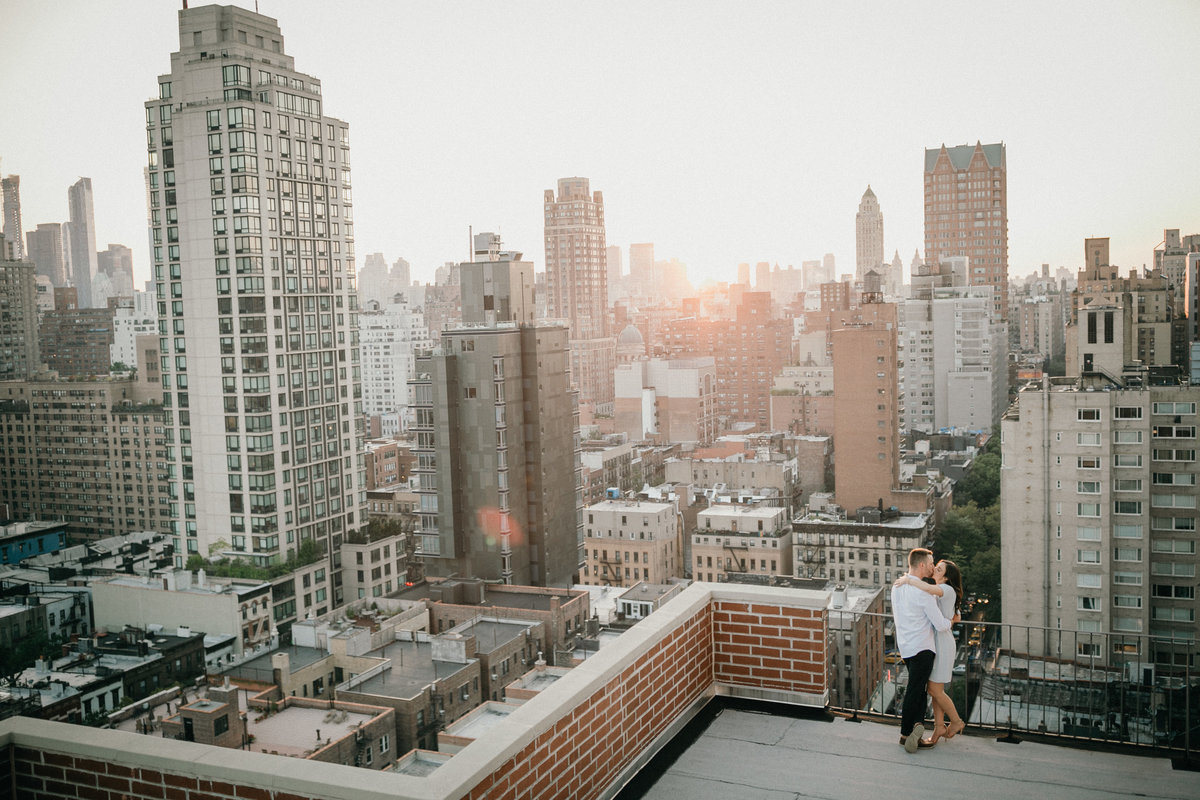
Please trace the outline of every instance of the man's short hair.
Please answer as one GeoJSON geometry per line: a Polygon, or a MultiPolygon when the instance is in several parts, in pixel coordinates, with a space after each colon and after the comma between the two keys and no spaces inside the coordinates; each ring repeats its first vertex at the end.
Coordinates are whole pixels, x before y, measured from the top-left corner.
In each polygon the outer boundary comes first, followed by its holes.
{"type": "Polygon", "coordinates": [[[914,568],[928,560],[933,559],[933,554],[931,550],[924,548],[915,548],[910,551],[908,561],[910,569],[914,568]]]}

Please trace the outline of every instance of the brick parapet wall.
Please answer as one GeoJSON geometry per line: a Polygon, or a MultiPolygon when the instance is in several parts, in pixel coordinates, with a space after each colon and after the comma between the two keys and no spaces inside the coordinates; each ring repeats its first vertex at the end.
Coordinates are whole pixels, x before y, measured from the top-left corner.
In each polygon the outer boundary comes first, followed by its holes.
{"type": "Polygon", "coordinates": [[[13,758],[15,782],[0,785],[0,800],[15,786],[15,797],[42,799],[150,800],[324,800],[351,796],[359,800],[405,797],[418,800],[591,798],[606,794],[710,695],[738,690],[774,692],[773,697],[820,704],[827,695],[824,610],[829,596],[822,592],[695,584],[522,706],[428,777],[421,778],[200,745],[115,731],[100,734],[93,729],[23,718],[0,721],[0,762],[13,758]]]}
{"type": "Polygon", "coordinates": [[[714,679],[721,684],[819,695],[826,690],[828,662],[826,649],[828,640],[826,615],[823,609],[801,608],[741,600],[715,600],[713,604],[713,646],[716,654],[714,679]]]}

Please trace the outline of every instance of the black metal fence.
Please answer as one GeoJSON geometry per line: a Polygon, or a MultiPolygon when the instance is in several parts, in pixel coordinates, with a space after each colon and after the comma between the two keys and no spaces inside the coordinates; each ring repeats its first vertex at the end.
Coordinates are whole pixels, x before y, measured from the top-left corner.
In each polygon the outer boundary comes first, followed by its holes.
{"type": "MultiPolygon", "coordinates": [[[[1117,743],[1164,751],[1169,755],[1195,759],[1200,738],[1200,672],[1193,663],[1196,644],[1184,637],[1168,638],[1140,634],[1083,632],[967,620],[955,626],[958,644],[953,679],[946,688],[969,727],[1016,735],[1027,733],[1086,742],[1117,743]]],[[[864,665],[859,674],[874,675],[875,685],[865,709],[840,708],[898,717],[907,682],[906,670],[896,651],[890,649],[890,618],[884,617],[885,643],[881,665],[864,665]]],[[[847,630],[868,630],[865,626],[844,624],[831,638],[831,664],[845,663],[838,651],[847,630]]],[[[874,648],[856,646],[853,652],[876,652],[874,648]]],[[[844,613],[845,617],[879,616],[844,613]]]]}

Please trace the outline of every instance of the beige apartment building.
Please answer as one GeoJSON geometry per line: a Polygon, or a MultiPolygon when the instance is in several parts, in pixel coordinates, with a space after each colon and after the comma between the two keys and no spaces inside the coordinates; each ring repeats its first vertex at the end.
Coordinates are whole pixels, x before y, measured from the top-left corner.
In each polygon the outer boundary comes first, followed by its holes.
{"type": "Polygon", "coordinates": [[[832,331],[834,375],[834,395],[837,400],[834,431],[835,461],[835,493],[837,504],[851,512],[860,506],[892,505],[891,492],[899,484],[899,404],[896,308],[894,304],[872,304],[883,313],[872,321],[847,325],[832,331]]]}
{"type": "Polygon", "coordinates": [[[786,509],[780,507],[721,504],[706,509],[697,515],[697,526],[692,535],[692,571],[696,580],[725,582],[731,575],[791,576],[793,556],[791,528],[786,509]]]}
{"type": "Polygon", "coordinates": [[[614,412],[617,431],[625,433],[631,441],[680,442],[708,443],[717,435],[715,361],[710,355],[694,358],[640,359],[616,367],[614,412]]]}
{"type": "Polygon", "coordinates": [[[667,584],[670,578],[682,576],[682,519],[674,504],[638,500],[610,499],[585,507],[585,564],[580,582],[585,585],[631,587],[640,582],[667,584]]]}
{"type": "Polygon", "coordinates": [[[1138,361],[1147,366],[1175,365],[1187,367],[1187,322],[1185,318],[1186,305],[1181,286],[1177,288],[1162,272],[1153,271],[1140,274],[1138,269],[1130,269],[1127,277],[1120,277],[1118,268],[1108,264],[1108,238],[1085,239],[1085,251],[1092,260],[1078,275],[1078,285],[1071,298],[1071,315],[1065,331],[1066,375],[1101,372],[1118,377],[1125,365],[1138,361]]]}
{"type": "Polygon", "coordinates": [[[1197,490],[1196,431],[1200,388],[1177,385],[1127,388],[1090,386],[1084,380],[1056,379],[1026,386],[1002,421],[1001,522],[1004,534],[1001,557],[1004,623],[1057,630],[1118,634],[1111,640],[1099,636],[1029,637],[1037,654],[1111,665],[1140,662],[1179,666],[1194,664],[1197,656],[1196,593],[1196,529],[1200,494],[1197,490]]]}
{"type": "MultiPolygon", "coordinates": [[[[143,530],[166,531],[171,510],[195,507],[194,495],[167,497],[168,476],[166,422],[161,400],[161,388],[142,379],[119,378],[84,381],[11,381],[0,384],[0,504],[7,504],[11,518],[18,520],[59,519],[66,521],[72,539],[94,539],[143,530]]],[[[175,539],[176,566],[182,566],[189,552],[175,539]]]]}

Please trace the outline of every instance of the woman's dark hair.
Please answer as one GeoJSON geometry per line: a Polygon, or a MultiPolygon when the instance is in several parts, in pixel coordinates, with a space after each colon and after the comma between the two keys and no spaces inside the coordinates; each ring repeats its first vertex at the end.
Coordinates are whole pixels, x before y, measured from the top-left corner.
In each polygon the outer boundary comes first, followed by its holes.
{"type": "Polygon", "coordinates": [[[955,591],[955,610],[958,611],[963,597],[963,589],[961,572],[955,563],[944,558],[940,563],[944,565],[945,575],[945,581],[955,591]]]}

